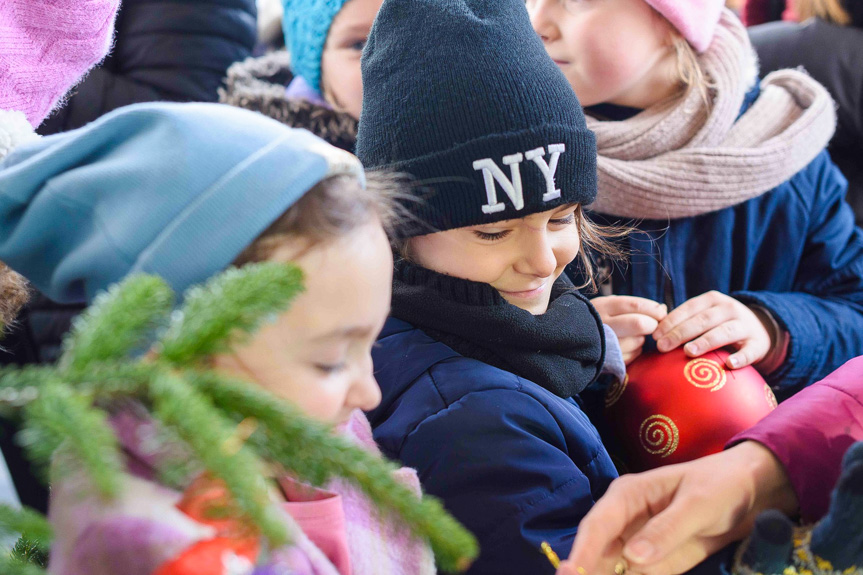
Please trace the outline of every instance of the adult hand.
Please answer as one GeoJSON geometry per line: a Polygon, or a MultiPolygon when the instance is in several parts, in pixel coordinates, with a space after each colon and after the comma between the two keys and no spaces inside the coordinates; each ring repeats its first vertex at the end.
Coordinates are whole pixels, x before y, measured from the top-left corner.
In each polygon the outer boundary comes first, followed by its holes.
{"type": "Polygon", "coordinates": [[[696,357],[728,345],[735,346],[738,350],[727,358],[726,363],[729,368],[734,369],[757,363],[766,357],[774,344],[767,327],[753,310],[734,298],[716,291],[711,291],[689,300],[668,314],[659,324],[653,335],[659,352],[668,352],[682,345],[687,355],[696,357]]]}
{"type": "Polygon", "coordinates": [[[646,336],[655,332],[660,323],[667,315],[667,307],[651,300],[633,296],[603,296],[592,299],[591,302],[599,313],[604,323],[610,327],[618,337],[624,360],[627,365],[641,355],[646,336]]]}
{"type": "Polygon", "coordinates": [[[784,468],[771,452],[760,444],[749,441],[722,452],[693,461],[618,478],[580,523],[571,555],[559,568],[557,575],[589,575],[614,573],[614,568],[623,556],[629,563],[628,574],[673,575],[685,572],[728,544],[747,535],[757,515],[764,510],[774,508],[790,515],[797,511],[797,499],[784,468]]]}

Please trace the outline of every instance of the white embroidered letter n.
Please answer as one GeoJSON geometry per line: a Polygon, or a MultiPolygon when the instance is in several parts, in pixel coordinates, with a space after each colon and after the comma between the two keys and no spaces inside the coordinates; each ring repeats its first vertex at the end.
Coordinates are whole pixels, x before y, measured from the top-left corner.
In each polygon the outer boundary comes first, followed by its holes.
{"type": "Polygon", "coordinates": [[[475,161],[473,165],[474,171],[482,170],[487,196],[487,204],[482,206],[483,213],[490,214],[500,212],[505,209],[505,204],[498,201],[495,182],[497,182],[510,199],[515,209],[520,211],[524,206],[524,201],[520,169],[520,165],[524,158],[523,154],[519,153],[503,157],[502,162],[510,167],[512,180],[508,179],[504,173],[493,160],[489,158],[475,161]]]}
{"type": "Polygon", "coordinates": [[[510,179],[492,159],[488,158],[473,162],[473,169],[477,171],[482,170],[487,197],[487,203],[481,207],[484,214],[490,214],[497,213],[505,210],[506,205],[498,200],[496,184],[501,188],[511,201],[516,211],[523,209],[524,205],[523,187],[520,169],[520,164],[526,159],[534,162],[544,176],[546,188],[542,198],[545,203],[561,197],[561,191],[556,187],[555,178],[560,156],[565,150],[565,144],[554,144],[547,146],[551,161],[545,162],[546,150],[542,147],[528,151],[523,154],[519,153],[502,157],[502,163],[510,168],[510,179]]]}

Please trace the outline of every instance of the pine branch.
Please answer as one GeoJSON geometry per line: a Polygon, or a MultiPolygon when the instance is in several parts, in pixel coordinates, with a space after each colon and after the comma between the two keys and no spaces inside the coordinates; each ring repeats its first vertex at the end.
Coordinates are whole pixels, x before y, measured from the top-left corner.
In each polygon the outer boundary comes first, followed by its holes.
{"type": "Polygon", "coordinates": [[[9,556],[0,558],[0,572],[4,575],[44,575],[47,573],[43,568],[14,556],[9,556]]]}
{"type": "Polygon", "coordinates": [[[445,512],[438,501],[428,496],[419,499],[392,476],[396,466],[355,446],[350,442],[333,434],[326,426],[309,420],[295,408],[274,398],[271,394],[240,381],[234,382],[213,373],[189,372],[186,377],[211,397],[222,410],[238,412],[243,417],[254,417],[266,431],[266,437],[253,436],[250,441],[255,447],[289,470],[299,479],[321,487],[330,480],[341,477],[357,486],[383,511],[393,513],[403,519],[416,535],[429,541],[443,571],[464,571],[478,552],[478,546],[473,536],[445,512]]]}
{"type": "Polygon", "coordinates": [[[171,325],[161,342],[161,358],[177,366],[189,366],[196,361],[216,354],[227,349],[228,345],[244,335],[255,331],[264,320],[287,309],[290,303],[302,290],[302,271],[295,266],[283,263],[266,262],[245,266],[240,269],[233,268],[215,277],[202,286],[192,288],[186,293],[184,306],[181,312],[175,315],[171,325]]]}
{"type": "Polygon", "coordinates": [[[30,538],[22,535],[16,542],[12,551],[12,558],[27,563],[41,567],[46,567],[50,550],[50,546],[43,541],[30,538]]]}
{"type": "Polygon", "coordinates": [[[49,468],[56,451],[63,445],[85,469],[100,494],[107,497],[114,497],[118,493],[123,466],[117,440],[103,411],[92,407],[90,398],[85,395],[76,394],[67,386],[52,382],[42,386],[38,399],[27,406],[25,413],[26,423],[19,439],[30,455],[32,461],[44,469],[49,468]]]}
{"type": "Polygon", "coordinates": [[[164,280],[156,276],[138,275],[127,279],[95,298],[91,307],[75,321],[73,329],[64,341],[64,353],[60,363],[61,369],[81,369],[95,362],[123,358],[142,346],[159,321],[168,314],[173,304],[173,292],[164,280]]]}
{"type": "Polygon", "coordinates": [[[39,512],[26,508],[19,509],[0,503],[0,536],[21,535],[29,542],[31,547],[47,552],[53,537],[53,530],[50,524],[39,512]]]}
{"type": "Polygon", "coordinates": [[[209,399],[198,392],[178,376],[164,372],[152,381],[151,388],[155,412],[160,420],[174,428],[212,474],[223,480],[239,506],[260,529],[275,547],[289,542],[289,537],[282,516],[277,513],[270,500],[266,482],[261,474],[265,464],[244,447],[231,454],[229,446],[233,437],[233,428],[228,420],[216,410],[209,399]]]}

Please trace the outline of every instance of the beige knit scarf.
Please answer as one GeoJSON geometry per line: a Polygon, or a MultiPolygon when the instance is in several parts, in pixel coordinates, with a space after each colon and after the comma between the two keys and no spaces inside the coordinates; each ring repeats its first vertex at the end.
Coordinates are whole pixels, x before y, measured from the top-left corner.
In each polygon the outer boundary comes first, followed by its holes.
{"type": "Polygon", "coordinates": [[[801,71],[785,70],[772,73],[762,81],[760,96],[747,112],[738,118],[745,96],[757,73],[757,61],[746,32],[739,20],[725,9],[711,47],[699,57],[700,64],[711,85],[709,107],[698,89],[658,104],[625,121],[602,121],[588,117],[588,127],[596,133],[598,149],[599,193],[590,210],[618,217],[665,220],[700,215],[738,204],[759,196],[788,180],[814,159],[825,147],[833,135],[836,119],[833,100],[822,86],[801,71]]]}

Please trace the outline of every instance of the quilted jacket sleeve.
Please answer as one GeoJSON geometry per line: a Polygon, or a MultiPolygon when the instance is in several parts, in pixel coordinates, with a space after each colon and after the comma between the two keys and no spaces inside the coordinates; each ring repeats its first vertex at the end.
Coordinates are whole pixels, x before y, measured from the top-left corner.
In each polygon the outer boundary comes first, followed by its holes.
{"type": "MultiPolygon", "coordinates": [[[[571,422],[560,422],[533,397],[508,390],[469,394],[442,411],[424,420],[405,440],[398,456],[404,464],[416,468],[426,492],[442,499],[446,508],[477,537],[480,545],[480,557],[469,571],[470,575],[510,573],[551,574],[555,571],[540,550],[541,543],[546,540],[563,557],[568,555],[580,521],[611,481],[613,472],[604,468],[606,456],[600,445],[573,444],[561,427],[572,429],[571,422]]],[[[586,430],[589,423],[577,423],[586,430]]]]}

